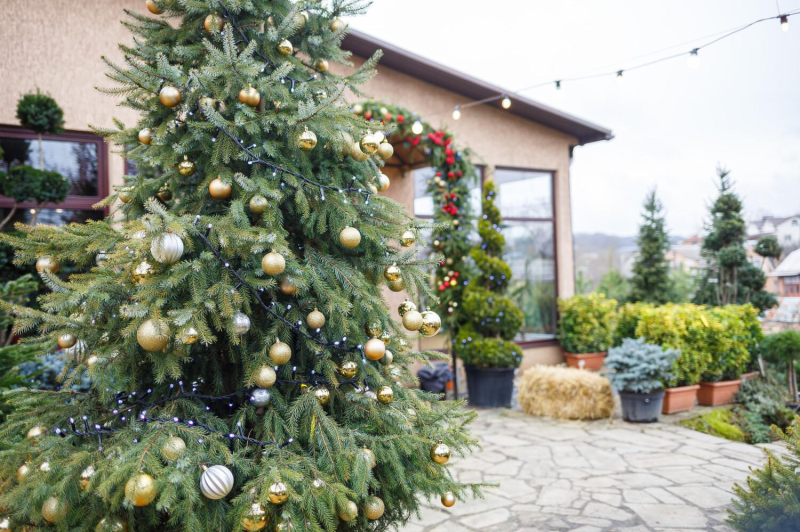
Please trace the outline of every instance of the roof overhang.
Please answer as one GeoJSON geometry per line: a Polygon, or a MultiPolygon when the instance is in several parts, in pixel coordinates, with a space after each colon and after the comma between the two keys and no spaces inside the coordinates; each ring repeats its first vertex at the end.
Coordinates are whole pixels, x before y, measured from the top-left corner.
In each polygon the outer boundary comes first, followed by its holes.
{"type": "MultiPolygon", "coordinates": [[[[342,46],[360,58],[369,58],[377,49],[382,49],[384,53],[380,65],[411,76],[436,86],[461,95],[472,100],[480,100],[508,92],[503,89],[457,71],[360,32],[351,29],[342,46]]],[[[577,138],[579,145],[614,138],[611,130],[607,129],[541,104],[532,100],[514,95],[513,99],[514,103],[508,112],[577,138]]],[[[485,104],[500,108],[500,101],[498,100],[485,104]]]]}

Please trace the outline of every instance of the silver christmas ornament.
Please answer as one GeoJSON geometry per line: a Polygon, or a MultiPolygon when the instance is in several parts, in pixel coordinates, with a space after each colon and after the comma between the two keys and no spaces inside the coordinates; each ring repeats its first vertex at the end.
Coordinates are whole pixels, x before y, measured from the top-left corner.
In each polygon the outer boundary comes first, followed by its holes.
{"type": "Polygon", "coordinates": [[[243,313],[236,313],[233,318],[233,321],[236,332],[241,335],[246,333],[249,331],[251,324],[250,318],[243,313]]]}
{"type": "Polygon", "coordinates": [[[177,235],[173,233],[164,233],[151,241],[151,253],[156,260],[163,264],[172,264],[177,262],[183,254],[184,247],[182,239],[177,235]]]}
{"type": "Polygon", "coordinates": [[[262,388],[255,388],[251,393],[250,398],[250,402],[256,407],[266,407],[269,403],[271,399],[271,393],[269,390],[262,388]]]}
{"type": "Polygon", "coordinates": [[[234,479],[232,472],[227,467],[220,465],[216,465],[205,469],[201,477],[200,488],[203,495],[210,499],[214,500],[224,498],[233,489],[234,479]]]}

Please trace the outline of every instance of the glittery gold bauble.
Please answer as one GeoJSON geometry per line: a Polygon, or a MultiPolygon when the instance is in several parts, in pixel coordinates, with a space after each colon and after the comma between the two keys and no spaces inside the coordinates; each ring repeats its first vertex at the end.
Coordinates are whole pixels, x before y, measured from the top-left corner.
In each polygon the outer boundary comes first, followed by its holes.
{"type": "Polygon", "coordinates": [[[27,464],[23,464],[23,465],[19,467],[16,476],[18,483],[23,483],[27,479],[31,472],[30,468],[27,464]]]}
{"type": "Polygon", "coordinates": [[[138,135],[138,139],[140,143],[146,145],[150,145],[152,141],[153,131],[149,128],[144,128],[139,131],[138,135]]]}
{"type": "Polygon", "coordinates": [[[269,275],[278,275],[284,272],[286,265],[284,257],[280,254],[274,251],[271,251],[264,256],[261,263],[263,271],[269,275]]]}
{"type": "Polygon", "coordinates": [[[388,288],[392,291],[397,292],[403,291],[405,288],[404,280],[401,278],[395,281],[388,281],[387,284],[388,288]]]}
{"type": "Polygon", "coordinates": [[[294,20],[297,27],[297,31],[301,30],[306,24],[309,18],[309,14],[305,11],[300,11],[295,15],[294,20]]]}
{"type": "Polygon", "coordinates": [[[375,496],[370,496],[366,503],[364,507],[364,512],[366,517],[370,520],[377,520],[384,514],[385,508],[383,501],[379,497],[375,496]]]}
{"type": "Polygon", "coordinates": [[[56,523],[62,520],[66,515],[66,505],[57,498],[55,497],[51,497],[46,500],[41,509],[42,517],[47,521],[51,523],[56,523]]]}
{"type": "Polygon", "coordinates": [[[441,495],[441,502],[443,506],[448,507],[448,508],[454,506],[456,502],[456,496],[451,492],[447,492],[441,495]]]}
{"type": "Polygon", "coordinates": [[[176,460],[184,454],[186,450],[186,444],[182,438],[175,436],[171,436],[161,445],[161,455],[167,460],[171,461],[176,460]]]}
{"type": "Polygon", "coordinates": [[[47,428],[43,426],[33,426],[27,433],[27,439],[33,441],[35,446],[38,438],[47,433],[47,428]]]}
{"type": "Polygon", "coordinates": [[[247,531],[257,531],[266,527],[267,523],[267,516],[263,507],[258,503],[253,503],[247,515],[242,520],[242,527],[247,531]]]}
{"type": "Polygon", "coordinates": [[[309,151],[313,149],[317,144],[317,138],[314,132],[306,129],[298,135],[298,146],[304,151],[309,151]]]}
{"type": "Polygon", "coordinates": [[[37,272],[47,271],[52,274],[56,274],[60,268],[60,264],[56,259],[49,255],[45,255],[37,259],[35,266],[37,272]]]}
{"type": "Polygon", "coordinates": [[[157,192],[157,196],[160,200],[165,202],[171,200],[173,195],[171,190],[167,185],[163,185],[157,192]]]}
{"type": "Polygon", "coordinates": [[[338,32],[342,30],[346,27],[346,23],[341,19],[338,17],[331,21],[329,27],[332,32],[338,32]]]}
{"type": "Polygon", "coordinates": [[[260,195],[254,195],[250,200],[249,205],[252,212],[258,214],[263,213],[266,209],[268,205],[268,201],[264,196],[260,195]]]}
{"type": "Polygon", "coordinates": [[[248,87],[241,89],[238,97],[240,102],[244,104],[254,108],[258,106],[261,100],[260,94],[253,86],[248,86],[248,87]]]}
{"type": "Polygon", "coordinates": [[[409,230],[405,230],[401,236],[400,242],[403,247],[409,247],[415,244],[416,240],[415,234],[409,230]]]}
{"type": "Polygon", "coordinates": [[[285,295],[292,295],[297,291],[297,286],[287,279],[282,279],[279,288],[280,292],[285,295]]]}
{"type": "Polygon", "coordinates": [[[423,321],[422,314],[415,309],[405,314],[402,319],[403,326],[408,330],[413,331],[417,331],[423,326],[423,321]]]}
{"type": "Polygon", "coordinates": [[[293,51],[293,47],[292,43],[288,40],[282,40],[277,46],[278,51],[281,55],[286,56],[290,55],[293,51]]]}
{"type": "Polygon", "coordinates": [[[362,152],[368,155],[375,154],[378,150],[380,142],[378,138],[373,134],[369,132],[360,139],[359,146],[362,152]]]}
{"type": "Polygon", "coordinates": [[[358,507],[355,502],[351,501],[347,501],[344,507],[340,510],[339,515],[340,519],[347,522],[352,521],[356,519],[358,515],[358,507]]]}
{"type": "Polygon", "coordinates": [[[317,399],[322,406],[324,406],[328,404],[330,400],[330,395],[331,397],[330,391],[326,388],[321,386],[314,389],[314,394],[317,399]]]}
{"type": "Polygon", "coordinates": [[[364,352],[366,357],[371,360],[377,360],[381,359],[385,355],[386,347],[380,339],[376,338],[371,338],[373,339],[368,340],[364,346],[364,352]]]}
{"type": "Polygon", "coordinates": [[[269,349],[269,357],[276,365],[280,365],[284,364],[290,360],[292,353],[291,349],[289,345],[280,341],[276,341],[269,349]]]}
{"type": "Polygon", "coordinates": [[[154,14],[162,14],[163,12],[154,1],[155,0],[146,0],[146,6],[149,11],[154,14]]]}
{"type": "Polygon", "coordinates": [[[366,334],[375,337],[379,337],[383,333],[383,329],[380,323],[376,322],[371,323],[365,323],[364,328],[366,334]]]}
{"type": "Polygon", "coordinates": [[[384,278],[388,281],[395,281],[401,278],[401,271],[399,267],[395,264],[386,267],[384,271],[384,278]]]}
{"type": "Polygon", "coordinates": [[[198,331],[194,327],[190,327],[180,332],[178,337],[179,341],[184,344],[189,345],[194,344],[197,340],[199,336],[198,331]]]}
{"type": "Polygon", "coordinates": [[[430,456],[432,460],[436,463],[441,465],[445,464],[449,461],[451,454],[449,447],[445,444],[440,441],[437,444],[433,445],[430,451],[430,456]]]}
{"type": "Polygon", "coordinates": [[[128,529],[127,522],[122,519],[118,517],[110,517],[106,518],[103,518],[98,524],[95,529],[95,532],[127,532],[128,529]]]}
{"type": "Polygon", "coordinates": [[[353,361],[346,361],[341,364],[339,369],[339,373],[343,378],[348,380],[353,378],[357,375],[358,369],[358,364],[353,361]]]}
{"type": "Polygon", "coordinates": [[[322,72],[327,72],[329,69],[329,64],[327,60],[323,58],[319,58],[315,61],[314,66],[314,68],[319,71],[322,72]]]}
{"type": "Polygon", "coordinates": [[[278,532],[294,532],[295,529],[293,525],[290,521],[282,521],[276,525],[275,531],[278,532]]]}
{"type": "Polygon", "coordinates": [[[181,103],[182,97],[181,93],[179,89],[173,86],[167,85],[163,86],[159,93],[159,101],[165,106],[171,108],[175,107],[181,103]]]}
{"type": "Polygon", "coordinates": [[[191,176],[195,170],[195,166],[193,162],[189,160],[187,155],[184,155],[184,159],[179,163],[178,168],[180,174],[185,177],[191,176]]]}
{"type": "Polygon", "coordinates": [[[80,482],[79,482],[81,489],[85,491],[89,487],[91,479],[95,473],[95,469],[92,465],[88,465],[82,472],[80,476],[80,482]]]}
{"type": "Polygon", "coordinates": [[[224,20],[219,14],[215,13],[211,13],[206,17],[204,22],[204,26],[207,32],[212,33],[217,33],[221,31],[224,26],[224,20]]]}
{"type": "Polygon", "coordinates": [[[209,116],[211,110],[216,108],[217,101],[212,98],[207,96],[199,98],[199,104],[204,116],[209,116]]]}
{"type": "Polygon", "coordinates": [[[73,347],[77,342],[77,338],[75,335],[67,333],[62,335],[58,337],[57,342],[59,347],[63,349],[67,349],[73,347]]]}
{"type": "Polygon", "coordinates": [[[132,187],[124,187],[118,191],[118,196],[121,201],[126,204],[130,202],[134,197],[134,192],[132,187]]]}
{"type": "Polygon", "coordinates": [[[387,191],[390,186],[391,181],[389,177],[382,173],[377,176],[377,186],[379,191],[382,192],[387,191]]]}
{"type": "Polygon", "coordinates": [[[148,319],[140,325],[137,331],[137,340],[141,347],[147,351],[154,352],[164,350],[168,344],[170,336],[170,328],[166,321],[158,319],[148,319]]]}
{"type": "Polygon", "coordinates": [[[360,147],[358,142],[354,142],[351,146],[350,150],[350,154],[352,158],[358,162],[362,162],[366,161],[370,156],[363,152],[360,147]]]}
{"type": "Polygon", "coordinates": [[[388,160],[393,156],[394,152],[393,145],[387,141],[380,143],[378,150],[378,155],[384,160],[388,160]]]}
{"type": "Polygon", "coordinates": [[[151,264],[147,261],[143,261],[137,265],[132,272],[132,283],[140,283],[150,277],[153,273],[153,268],[151,264]]]}
{"type": "Polygon", "coordinates": [[[232,186],[230,184],[223,182],[219,177],[212,180],[209,184],[209,192],[212,197],[216,199],[227,199],[231,194],[232,190],[232,186]]]}
{"type": "Polygon", "coordinates": [[[377,460],[375,455],[372,450],[364,446],[359,452],[362,459],[369,464],[369,466],[372,470],[377,464],[377,460]]]}
{"type": "Polygon", "coordinates": [[[422,325],[419,329],[419,331],[422,336],[429,337],[436,335],[441,327],[441,319],[435,312],[429,311],[422,312],[422,325]]]}
{"type": "Polygon", "coordinates": [[[306,321],[309,327],[315,329],[322,328],[325,324],[326,320],[324,314],[315,308],[314,310],[307,315],[306,321]]]}
{"type": "Polygon", "coordinates": [[[342,229],[339,235],[339,240],[341,244],[345,247],[350,249],[354,248],[358,246],[361,240],[361,235],[359,231],[355,228],[349,226],[342,229]]]}
{"type": "Polygon", "coordinates": [[[279,505],[283,504],[289,499],[288,492],[286,485],[282,482],[278,481],[270,485],[268,492],[268,496],[269,500],[272,504],[279,505]]]}
{"type": "Polygon", "coordinates": [[[384,355],[380,361],[384,366],[388,366],[392,364],[393,360],[393,353],[389,350],[387,349],[384,355]]]}
{"type": "Polygon", "coordinates": [[[410,299],[406,298],[398,307],[398,314],[403,318],[408,312],[417,310],[417,307],[410,299]]]}
{"type": "Polygon", "coordinates": [[[374,183],[370,182],[367,182],[365,186],[370,193],[374,194],[378,194],[378,190],[374,183]]]}
{"type": "Polygon", "coordinates": [[[259,368],[255,374],[254,379],[256,386],[263,388],[268,388],[272,387],[275,383],[277,378],[276,373],[272,367],[264,365],[259,368]]]}
{"type": "Polygon", "coordinates": [[[384,404],[388,404],[392,402],[394,395],[393,389],[388,386],[383,386],[378,389],[377,394],[377,398],[380,403],[384,404]]]}

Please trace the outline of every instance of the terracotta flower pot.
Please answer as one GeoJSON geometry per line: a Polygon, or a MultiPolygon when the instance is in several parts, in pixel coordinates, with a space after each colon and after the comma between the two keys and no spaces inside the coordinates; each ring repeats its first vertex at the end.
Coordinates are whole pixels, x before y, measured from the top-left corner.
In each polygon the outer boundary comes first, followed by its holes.
{"type": "Polygon", "coordinates": [[[751,372],[744,373],[741,377],[742,381],[755,379],[756,378],[760,377],[761,375],[760,371],[755,371],[751,372]]]}
{"type": "Polygon", "coordinates": [[[694,406],[695,401],[700,384],[680,387],[670,388],[665,389],[662,412],[664,414],[670,414],[687,411],[691,410],[694,406]]]}
{"type": "Polygon", "coordinates": [[[701,382],[699,390],[697,393],[697,397],[699,405],[714,406],[732,403],[735,395],[738,391],[741,383],[741,379],[736,380],[716,382],[701,382]]]}
{"type": "Polygon", "coordinates": [[[595,353],[587,353],[581,354],[565,353],[567,364],[570,367],[585,369],[596,371],[601,369],[607,353],[605,352],[597,352],[595,353]]]}

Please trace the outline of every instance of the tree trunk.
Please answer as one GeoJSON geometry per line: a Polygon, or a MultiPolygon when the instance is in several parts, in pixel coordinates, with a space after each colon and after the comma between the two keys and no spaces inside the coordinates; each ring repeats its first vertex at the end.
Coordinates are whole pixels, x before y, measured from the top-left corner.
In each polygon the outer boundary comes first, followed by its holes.
{"type": "Polygon", "coordinates": [[[44,159],[43,155],[42,134],[40,133],[37,134],[38,139],[39,155],[39,162],[40,170],[44,172],[44,159]]]}
{"type": "Polygon", "coordinates": [[[8,214],[7,215],[0,224],[0,230],[2,230],[5,225],[12,219],[19,205],[15,202],[12,206],[8,214]]]}
{"type": "Polygon", "coordinates": [[[30,226],[35,226],[36,221],[40,211],[38,203],[35,209],[33,209],[33,213],[30,222],[30,226]]]}
{"type": "Polygon", "coordinates": [[[798,393],[796,375],[795,371],[794,360],[790,359],[787,363],[787,380],[790,394],[792,398],[792,402],[796,402],[798,398],[798,393]]]}

